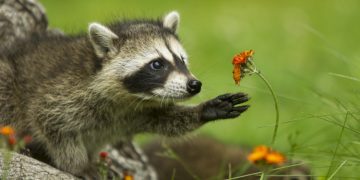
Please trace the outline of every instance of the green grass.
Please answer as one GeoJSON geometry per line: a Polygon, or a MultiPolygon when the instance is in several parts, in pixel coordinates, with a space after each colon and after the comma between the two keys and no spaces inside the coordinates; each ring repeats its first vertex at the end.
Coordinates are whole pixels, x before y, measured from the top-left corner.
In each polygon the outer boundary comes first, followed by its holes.
{"type": "Polygon", "coordinates": [[[257,66],[271,83],[279,99],[280,113],[280,124],[275,146],[280,150],[296,158],[304,159],[315,169],[315,174],[322,177],[331,176],[332,179],[350,177],[360,178],[359,164],[360,160],[360,88],[360,50],[359,46],[360,36],[360,25],[357,21],[360,17],[360,2],[355,0],[285,1],[286,0],[270,1],[263,0],[255,1],[238,0],[220,1],[211,0],[205,1],[183,1],[97,0],[63,0],[59,1],[49,0],[40,0],[47,10],[51,27],[61,28],[67,33],[86,31],[88,23],[92,21],[108,22],[125,17],[157,17],[175,8],[181,13],[180,36],[190,56],[191,70],[204,84],[202,93],[190,103],[198,103],[223,93],[242,91],[251,95],[251,108],[239,118],[232,120],[220,121],[206,125],[198,131],[209,135],[228,143],[254,145],[270,143],[273,130],[275,113],[272,98],[264,83],[258,78],[248,77],[243,80],[240,87],[234,85],[232,78],[232,67],[231,60],[233,55],[245,49],[254,49],[256,53],[254,57],[257,66]],[[349,112],[346,124],[344,126],[345,116],[349,112]],[[295,140],[289,141],[289,136],[296,137],[295,140]]]}

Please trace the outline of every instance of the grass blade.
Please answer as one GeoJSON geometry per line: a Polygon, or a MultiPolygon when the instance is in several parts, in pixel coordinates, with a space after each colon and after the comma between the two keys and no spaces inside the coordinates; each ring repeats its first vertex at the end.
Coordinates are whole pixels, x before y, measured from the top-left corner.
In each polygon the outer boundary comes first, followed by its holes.
{"type": "Polygon", "coordinates": [[[339,145],[340,145],[344,130],[345,130],[345,128],[348,118],[348,114],[349,114],[348,112],[345,116],[345,119],[339,135],[336,147],[332,157],[331,163],[329,167],[328,172],[326,177],[329,177],[331,169],[331,167],[332,167],[337,154],[338,148],[339,150],[339,145]]]}
{"type": "Polygon", "coordinates": [[[333,173],[327,180],[331,180],[343,166],[346,164],[347,160],[343,161],[333,173]]]}
{"type": "Polygon", "coordinates": [[[329,74],[329,75],[342,78],[358,82],[360,82],[360,79],[350,76],[340,74],[336,73],[333,73],[331,72],[327,74],[329,74]]]}

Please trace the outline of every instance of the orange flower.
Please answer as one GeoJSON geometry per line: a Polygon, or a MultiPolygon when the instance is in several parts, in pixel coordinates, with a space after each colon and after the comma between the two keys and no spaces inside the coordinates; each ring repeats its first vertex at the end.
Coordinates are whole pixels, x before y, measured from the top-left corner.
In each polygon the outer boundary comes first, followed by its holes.
{"type": "Polygon", "coordinates": [[[265,157],[267,163],[270,164],[275,164],[280,165],[284,163],[285,161],[285,157],[281,154],[277,152],[272,152],[268,154],[267,153],[266,159],[265,157]]]}
{"type": "Polygon", "coordinates": [[[0,129],[0,134],[10,136],[15,134],[15,131],[9,126],[5,126],[0,129]]]}
{"type": "Polygon", "coordinates": [[[233,74],[233,78],[235,82],[235,84],[239,85],[240,84],[241,74],[241,68],[240,64],[236,64],[234,65],[233,74]]]}
{"type": "Polygon", "coordinates": [[[134,180],[134,176],[132,175],[133,174],[128,171],[126,169],[123,173],[124,177],[123,180],[134,180]]]}
{"type": "Polygon", "coordinates": [[[256,164],[261,163],[263,163],[271,165],[273,164],[278,165],[283,164],[285,161],[285,157],[280,153],[273,150],[266,146],[262,145],[255,148],[254,149],[247,157],[249,161],[256,164]]]}
{"type": "Polygon", "coordinates": [[[248,159],[251,162],[255,163],[255,162],[263,160],[265,158],[269,151],[269,148],[263,145],[257,147],[252,151],[253,152],[249,154],[248,159]]]}
{"type": "Polygon", "coordinates": [[[254,52],[253,50],[248,50],[241,52],[241,53],[234,56],[232,64],[233,62],[234,66],[236,64],[243,64],[247,63],[247,62],[249,59],[250,58],[253,56],[254,52]]]}
{"type": "Polygon", "coordinates": [[[254,53],[254,51],[252,50],[248,50],[241,52],[241,53],[234,56],[232,63],[234,65],[233,74],[233,78],[236,84],[238,85],[240,84],[240,80],[243,75],[244,77],[244,69],[246,66],[248,62],[252,57],[254,53]]]}
{"type": "Polygon", "coordinates": [[[134,177],[131,175],[125,175],[124,178],[124,180],[134,180],[134,177]]]}

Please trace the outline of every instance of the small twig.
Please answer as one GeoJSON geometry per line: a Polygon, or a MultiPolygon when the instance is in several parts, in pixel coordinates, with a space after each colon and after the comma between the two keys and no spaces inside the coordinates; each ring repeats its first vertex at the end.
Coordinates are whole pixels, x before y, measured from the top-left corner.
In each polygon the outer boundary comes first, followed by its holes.
{"type": "Polygon", "coordinates": [[[230,180],[232,177],[231,163],[229,163],[228,166],[229,171],[228,174],[229,172],[228,177],[230,180]]]}

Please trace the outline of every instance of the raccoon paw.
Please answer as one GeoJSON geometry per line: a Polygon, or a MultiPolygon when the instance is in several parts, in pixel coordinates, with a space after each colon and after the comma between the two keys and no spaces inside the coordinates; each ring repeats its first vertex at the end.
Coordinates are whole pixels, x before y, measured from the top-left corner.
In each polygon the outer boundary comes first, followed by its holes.
{"type": "Polygon", "coordinates": [[[219,119],[225,119],[238,117],[238,116],[249,108],[249,105],[247,105],[237,106],[240,104],[248,101],[249,99],[248,95],[243,93],[236,93],[234,94],[227,94],[221,95],[217,97],[202,104],[201,120],[206,122],[209,121],[219,119]]]}

